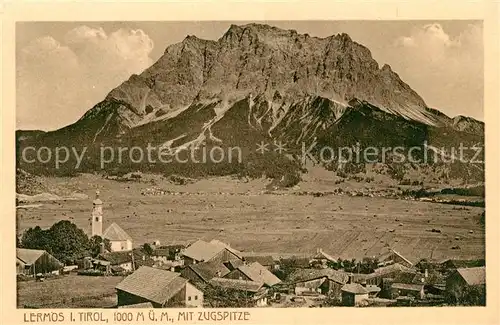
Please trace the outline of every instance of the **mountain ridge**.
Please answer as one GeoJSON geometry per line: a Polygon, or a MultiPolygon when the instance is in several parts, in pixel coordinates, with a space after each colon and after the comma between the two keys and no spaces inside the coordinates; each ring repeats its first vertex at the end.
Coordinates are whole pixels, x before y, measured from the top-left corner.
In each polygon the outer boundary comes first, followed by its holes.
{"type": "MultiPolygon", "coordinates": [[[[381,67],[373,58],[369,49],[355,42],[345,33],[320,38],[261,24],[250,24],[242,26],[233,25],[217,40],[205,40],[189,35],[181,42],[168,46],[160,59],[139,75],[134,75],[113,90],[100,102],[88,111],[75,123],[55,131],[41,134],[31,138],[24,133],[22,139],[18,138],[18,151],[29,144],[46,145],[66,144],[98,147],[102,145],[144,145],[148,143],[184,148],[206,145],[244,146],[246,155],[252,155],[256,141],[286,141],[292,145],[291,151],[297,150],[302,143],[309,144],[319,138],[324,145],[352,145],[356,139],[364,139],[364,145],[422,145],[423,141],[457,145],[460,140],[469,143],[483,142],[485,124],[470,117],[449,117],[436,109],[428,107],[423,99],[386,64],[381,67]]],[[[246,166],[232,167],[225,171],[219,166],[224,174],[246,166]]],[[[95,163],[90,163],[85,167],[91,170],[96,168],[95,163]]]]}

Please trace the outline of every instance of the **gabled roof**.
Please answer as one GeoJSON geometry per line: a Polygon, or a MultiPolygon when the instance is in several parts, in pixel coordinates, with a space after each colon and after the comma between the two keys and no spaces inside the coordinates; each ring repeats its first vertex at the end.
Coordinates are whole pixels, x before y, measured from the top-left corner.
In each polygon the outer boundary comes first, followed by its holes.
{"type": "Polygon", "coordinates": [[[264,284],[260,282],[241,280],[232,279],[218,278],[213,278],[209,283],[214,286],[219,287],[230,289],[251,292],[256,293],[262,288],[264,284]]]}
{"type": "Polygon", "coordinates": [[[102,237],[110,240],[111,241],[124,241],[128,240],[132,241],[132,238],[119,226],[116,223],[112,223],[105,231],[102,237]]]}
{"type": "Polygon", "coordinates": [[[241,252],[231,247],[227,244],[221,241],[214,239],[213,238],[210,242],[210,244],[223,248],[224,248],[228,250],[239,258],[241,259],[242,257],[241,252]]]}
{"type": "Polygon", "coordinates": [[[150,257],[145,255],[140,249],[135,249],[131,251],[125,251],[107,252],[99,255],[101,259],[108,261],[113,265],[118,265],[126,263],[132,262],[132,253],[134,257],[134,262],[136,266],[139,265],[152,265],[154,261],[150,257]]]}
{"type": "Polygon", "coordinates": [[[375,285],[366,285],[365,288],[369,293],[380,292],[381,290],[381,288],[375,285]]]}
{"type": "Polygon", "coordinates": [[[367,289],[361,285],[357,283],[352,283],[348,284],[345,284],[341,289],[341,291],[350,293],[355,294],[366,294],[370,292],[367,289]]]}
{"type": "Polygon", "coordinates": [[[118,306],[118,308],[134,308],[138,309],[153,308],[153,306],[151,302],[142,302],[144,303],[140,303],[128,305],[118,306]]]}
{"type": "Polygon", "coordinates": [[[268,266],[276,264],[272,256],[245,256],[244,259],[249,263],[257,262],[264,266],[268,266]]]}
{"type": "Polygon", "coordinates": [[[411,265],[413,265],[413,263],[405,257],[398,252],[393,249],[389,249],[389,251],[380,255],[379,254],[378,261],[380,262],[384,262],[389,260],[393,260],[393,259],[395,255],[400,258],[406,262],[411,265]]]}
{"type": "Polygon", "coordinates": [[[326,253],[321,249],[319,249],[316,254],[315,254],[313,258],[316,259],[325,259],[332,262],[336,262],[337,260],[332,256],[326,253]]]}
{"type": "Polygon", "coordinates": [[[406,267],[398,263],[394,263],[396,264],[393,264],[375,269],[373,273],[367,274],[365,278],[367,279],[379,276],[381,276],[395,272],[417,273],[413,269],[406,267]]]}
{"type": "Polygon", "coordinates": [[[298,269],[290,275],[290,280],[292,283],[303,282],[314,280],[320,278],[326,277],[330,280],[341,284],[345,284],[349,281],[349,276],[347,273],[328,268],[326,269],[298,269]]]}
{"type": "Polygon", "coordinates": [[[152,255],[155,256],[170,256],[171,253],[175,253],[185,248],[183,245],[170,245],[166,246],[161,246],[154,249],[152,255]]]}
{"type": "Polygon", "coordinates": [[[101,254],[100,253],[100,258],[111,263],[111,265],[118,265],[126,263],[131,263],[132,261],[132,251],[118,251],[114,252],[109,252],[101,254]]]}
{"type": "Polygon", "coordinates": [[[221,263],[211,262],[201,262],[203,263],[194,264],[187,266],[199,276],[206,282],[209,282],[212,278],[216,277],[219,272],[219,277],[222,277],[228,274],[230,271],[225,265],[221,263]]]}
{"type": "Polygon", "coordinates": [[[45,250],[25,249],[21,248],[17,248],[16,250],[16,254],[17,258],[27,265],[31,265],[37,261],[46,251],[45,250]]]}
{"type": "Polygon", "coordinates": [[[222,251],[227,250],[239,258],[241,258],[240,253],[236,250],[233,249],[226,244],[216,240],[212,240],[211,242],[207,242],[202,240],[198,240],[192,244],[185,249],[181,254],[185,256],[193,259],[197,261],[208,261],[222,251]]]}
{"type": "Polygon", "coordinates": [[[410,265],[413,265],[413,263],[398,252],[394,250],[392,250],[393,254],[397,255],[399,257],[410,265]]]}
{"type": "Polygon", "coordinates": [[[180,276],[180,274],[168,271],[145,266],[142,266],[126,278],[116,286],[116,289],[120,290],[145,299],[149,301],[163,305],[164,304],[184,287],[188,281],[180,276]]]}
{"type": "Polygon", "coordinates": [[[486,280],[485,267],[483,266],[484,267],[464,268],[460,268],[456,270],[465,281],[468,285],[478,285],[485,284],[486,280]]]}
{"type": "Polygon", "coordinates": [[[232,270],[236,269],[240,266],[244,264],[245,263],[241,260],[237,259],[236,260],[232,260],[225,262],[224,261],[224,265],[229,269],[232,270]]]}
{"type": "Polygon", "coordinates": [[[266,268],[259,263],[255,262],[247,265],[241,265],[238,269],[249,278],[253,281],[258,282],[262,282],[267,285],[272,286],[282,282],[279,278],[278,278],[266,268]]]}
{"type": "Polygon", "coordinates": [[[424,287],[424,285],[422,284],[415,284],[397,283],[393,283],[390,288],[397,289],[412,291],[421,291],[424,287]]]}

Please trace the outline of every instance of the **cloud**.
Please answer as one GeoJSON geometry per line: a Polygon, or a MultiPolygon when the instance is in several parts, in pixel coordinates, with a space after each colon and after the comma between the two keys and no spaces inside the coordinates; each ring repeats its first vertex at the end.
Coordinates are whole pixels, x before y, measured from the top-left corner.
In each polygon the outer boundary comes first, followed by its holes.
{"type": "Polygon", "coordinates": [[[483,51],[482,28],[481,24],[472,24],[455,36],[450,36],[440,24],[435,23],[414,28],[410,34],[398,38],[388,50],[385,58],[409,85],[422,95],[429,106],[441,109],[452,116],[462,114],[482,119],[483,113],[483,51]]]}
{"type": "Polygon", "coordinates": [[[67,32],[60,42],[49,35],[35,39],[20,50],[17,55],[17,116],[18,128],[55,129],[72,123],[94,105],[103,99],[114,88],[133,74],[141,72],[152,64],[152,60],[149,56],[154,46],[153,41],[141,30],[120,29],[108,34],[101,28],[91,28],[87,26],[80,26],[67,32]]]}

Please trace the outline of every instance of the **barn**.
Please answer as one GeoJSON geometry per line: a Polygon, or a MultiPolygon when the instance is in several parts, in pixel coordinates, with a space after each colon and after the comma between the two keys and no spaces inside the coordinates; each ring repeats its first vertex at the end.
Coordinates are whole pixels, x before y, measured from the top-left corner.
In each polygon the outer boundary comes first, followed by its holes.
{"type": "Polygon", "coordinates": [[[184,260],[184,264],[187,265],[194,264],[202,262],[218,262],[222,263],[234,260],[241,260],[242,258],[238,252],[227,245],[219,241],[213,240],[211,242],[207,242],[202,240],[198,240],[185,249],[182,253],[184,260]]]}
{"type": "Polygon", "coordinates": [[[126,278],[116,286],[118,302],[118,307],[146,303],[150,303],[155,308],[178,307],[203,307],[203,293],[191,284],[188,280],[183,278],[177,273],[150,267],[142,266],[126,278]]]}
{"type": "Polygon", "coordinates": [[[58,273],[65,266],[60,261],[44,250],[26,249],[20,248],[16,248],[16,264],[17,274],[30,275],[35,275],[40,273],[44,274],[51,273],[58,273]]]}

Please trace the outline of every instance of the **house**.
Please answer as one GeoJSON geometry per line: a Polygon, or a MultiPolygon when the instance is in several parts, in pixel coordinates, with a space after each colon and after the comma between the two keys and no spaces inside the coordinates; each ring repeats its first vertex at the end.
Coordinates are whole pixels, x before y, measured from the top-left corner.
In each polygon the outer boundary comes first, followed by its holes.
{"type": "Polygon", "coordinates": [[[365,301],[369,298],[369,291],[359,283],[349,283],[342,286],[341,290],[341,294],[342,304],[345,306],[359,306],[365,301]]]}
{"type": "Polygon", "coordinates": [[[218,241],[214,241],[208,242],[202,240],[198,240],[192,244],[185,249],[181,254],[184,260],[184,265],[197,264],[195,263],[214,261],[224,263],[233,260],[242,260],[241,256],[239,252],[233,249],[228,245],[218,241]]]}
{"type": "Polygon", "coordinates": [[[482,267],[464,268],[459,268],[452,273],[446,280],[446,291],[453,297],[458,300],[466,290],[472,287],[486,287],[486,273],[485,268],[483,265],[482,267]]]}
{"type": "Polygon", "coordinates": [[[267,305],[267,299],[268,289],[264,285],[264,283],[260,282],[233,279],[221,278],[214,278],[209,282],[213,286],[219,288],[241,291],[247,294],[247,296],[253,300],[256,307],[261,307],[267,305]]]}
{"type": "Polygon", "coordinates": [[[409,268],[413,267],[413,263],[402,255],[396,251],[390,248],[388,252],[381,255],[377,258],[380,267],[381,267],[397,263],[404,266],[409,268]]]}
{"type": "Polygon", "coordinates": [[[231,260],[223,263],[230,271],[232,271],[236,269],[246,263],[242,260],[235,259],[237,260],[231,260]]]}
{"type": "Polygon", "coordinates": [[[154,308],[153,304],[150,302],[143,302],[145,303],[140,303],[128,305],[118,306],[119,309],[125,308],[138,309],[149,309],[154,308]]]}
{"type": "Polygon", "coordinates": [[[244,256],[243,258],[245,262],[250,263],[257,262],[271,271],[279,268],[279,266],[276,262],[272,256],[244,256]]]}
{"type": "Polygon", "coordinates": [[[118,307],[143,303],[150,303],[154,308],[177,307],[203,307],[203,293],[194,286],[186,279],[182,278],[179,273],[176,273],[146,266],[142,266],[126,278],[116,286],[118,302],[118,307]]]}
{"type": "Polygon", "coordinates": [[[50,254],[44,250],[27,249],[21,248],[16,248],[16,264],[17,274],[30,275],[53,273],[58,274],[64,265],[58,260],[50,254]]]}
{"type": "Polygon", "coordinates": [[[330,262],[336,262],[337,260],[332,256],[323,251],[321,248],[318,248],[316,253],[312,258],[310,262],[310,263],[315,265],[319,265],[324,268],[325,268],[329,267],[326,265],[330,262]]]}
{"type": "Polygon", "coordinates": [[[266,268],[257,262],[254,262],[250,264],[244,264],[240,266],[236,269],[223,276],[224,278],[244,280],[264,283],[266,286],[271,287],[282,282],[279,278],[278,278],[266,268]]]}
{"type": "Polygon", "coordinates": [[[440,262],[441,269],[448,270],[455,270],[461,268],[465,268],[480,267],[485,266],[485,259],[469,260],[451,259],[447,259],[447,260],[440,262]]]}
{"type": "Polygon", "coordinates": [[[120,251],[110,252],[104,253],[99,255],[99,258],[104,261],[108,261],[110,263],[112,271],[117,272],[123,271],[128,272],[132,271],[137,268],[141,266],[152,266],[153,262],[151,258],[138,249],[136,249],[129,251],[120,251]]]}
{"type": "Polygon", "coordinates": [[[329,294],[340,298],[341,294],[341,289],[349,280],[349,275],[343,272],[330,269],[298,269],[290,275],[290,283],[295,286],[295,294],[299,295],[302,294],[309,294],[314,293],[329,294]]]}
{"type": "Polygon", "coordinates": [[[407,297],[412,297],[418,299],[425,299],[424,286],[423,284],[416,284],[396,283],[392,283],[391,288],[391,299],[395,299],[402,296],[407,297]]]}
{"type": "Polygon", "coordinates": [[[170,245],[166,246],[161,246],[157,247],[155,246],[153,251],[151,257],[155,262],[158,262],[167,263],[167,261],[181,261],[181,255],[180,257],[181,250],[185,248],[183,245],[170,245]]]}
{"type": "Polygon", "coordinates": [[[369,284],[375,285],[381,288],[385,279],[390,278],[395,278],[400,275],[404,273],[408,273],[413,279],[418,273],[414,270],[398,263],[397,263],[377,268],[372,273],[364,275],[358,275],[356,281],[352,282],[359,282],[359,279],[365,281],[369,284]]]}
{"type": "Polygon", "coordinates": [[[112,223],[105,231],[102,237],[108,239],[111,245],[111,252],[124,251],[131,251],[133,247],[133,242],[131,237],[120,227],[116,223],[112,223]]]}
{"type": "Polygon", "coordinates": [[[213,262],[203,262],[195,264],[191,264],[185,267],[181,272],[182,276],[187,279],[189,279],[193,283],[207,283],[215,277],[223,277],[229,273],[230,271],[225,265],[219,262],[215,261],[213,262]]]}

